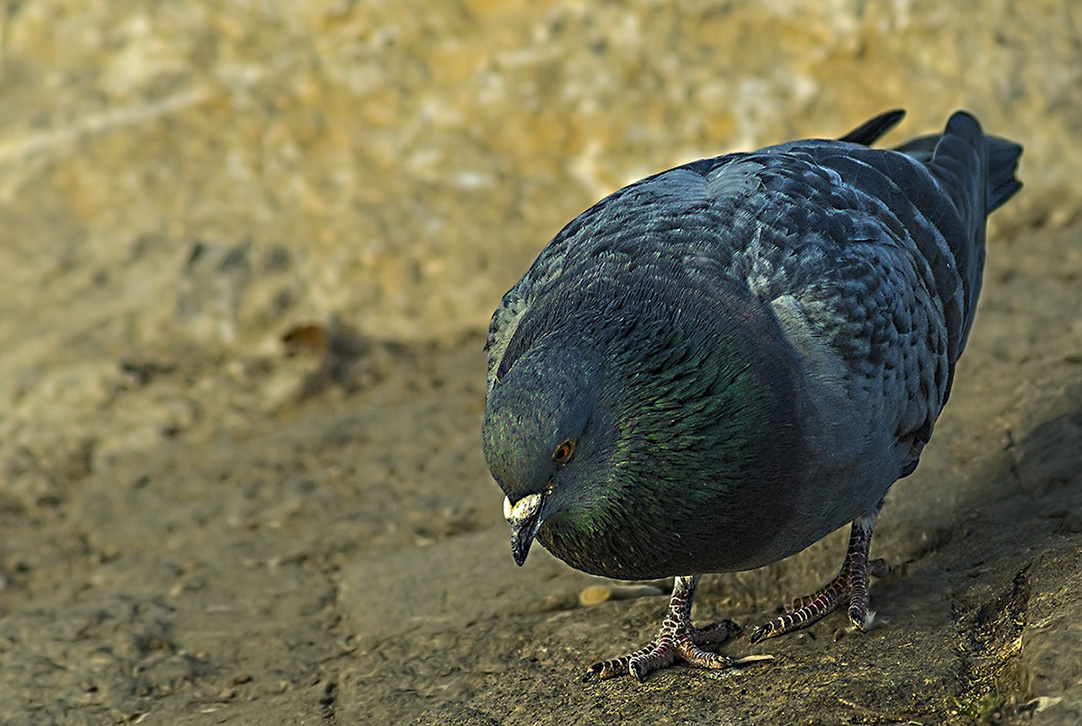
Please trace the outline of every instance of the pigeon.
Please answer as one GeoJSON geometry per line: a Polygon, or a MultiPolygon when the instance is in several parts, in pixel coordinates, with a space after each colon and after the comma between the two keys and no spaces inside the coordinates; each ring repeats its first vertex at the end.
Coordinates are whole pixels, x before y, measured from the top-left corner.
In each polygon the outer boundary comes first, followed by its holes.
{"type": "Polygon", "coordinates": [[[952,114],[941,134],[922,136],[893,149],[870,148],[905,115],[900,109],[876,117],[838,139],[808,139],[696,161],[645,178],[607,196],[561,229],[492,315],[487,342],[487,400],[482,429],[484,456],[502,491],[514,560],[522,566],[534,540],[575,569],[624,581],[675,577],[669,608],[657,638],[639,651],[593,665],[587,673],[605,679],[628,674],[639,678],[679,661],[710,670],[748,663],[705,648],[742,630],[728,619],[701,629],[691,625],[691,605],[701,574],[755,569],[794,554],[850,523],[850,543],[839,574],[818,592],[795,600],[786,613],[749,633],[752,643],[805,627],[843,605],[854,629],[870,627],[869,578],[890,572],[886,560],[869,558],[872,535],[885,496],[894,482],[913,472],[951,390],[955,369],[971,328],[983,277],[986,217],[1022,188],[1015,175],[1022,146],[984,133],[976,118],[962,110],[952,114]]]}

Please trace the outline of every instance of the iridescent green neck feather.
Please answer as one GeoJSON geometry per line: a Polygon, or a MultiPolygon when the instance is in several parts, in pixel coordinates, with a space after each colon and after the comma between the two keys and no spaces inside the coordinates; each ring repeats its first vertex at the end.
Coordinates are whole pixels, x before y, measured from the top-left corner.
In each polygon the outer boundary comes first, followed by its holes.
{"type": "Polygon", "coordinates": [[[734,282],[696,285],[694,276],[674,284],[654,284],[640,274],[606,277],[567,293],[562,305],[547,306],[545,319],[523,319],[489,403],[485,426],[486,458],[511,502],[534,492],[546,493],[538,540],[550,551],[579,569],[612,577],[640,579],[754,566],[749,542],[761,543],[769,505],[775,518],[782,503],[774,496],[799,464],[801,443],[793,418],[793,383],[797,362],[768,309],[734,282]],[[553,448],[567,437],[577,442],[573,459],[559,466],[552,461],[553,448]]]}

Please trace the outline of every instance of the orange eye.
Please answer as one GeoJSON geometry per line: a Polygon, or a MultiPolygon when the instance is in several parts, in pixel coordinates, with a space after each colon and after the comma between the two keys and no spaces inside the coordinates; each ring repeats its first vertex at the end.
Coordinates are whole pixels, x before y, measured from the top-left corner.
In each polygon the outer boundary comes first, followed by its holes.
{"type": "Polygon", "coordinates": [[[576,445],[576,441],[571,438],[567,438],[557,446],[552,455],[553,462],[559,465],[564,465],[571,459],[574,453],[576,445]]]}

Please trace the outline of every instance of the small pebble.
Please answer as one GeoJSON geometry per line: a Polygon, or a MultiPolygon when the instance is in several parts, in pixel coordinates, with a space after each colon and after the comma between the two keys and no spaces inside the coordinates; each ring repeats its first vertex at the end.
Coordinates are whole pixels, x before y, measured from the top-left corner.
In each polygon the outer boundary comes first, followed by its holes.
{"type": "Polygon", "coordinates": [[[582,606],[589,607],[608,601],[612,596],[612,590],[610,586],[604,585],[593,585],[582,590],[579,595],[579,601],[582,606]]]}

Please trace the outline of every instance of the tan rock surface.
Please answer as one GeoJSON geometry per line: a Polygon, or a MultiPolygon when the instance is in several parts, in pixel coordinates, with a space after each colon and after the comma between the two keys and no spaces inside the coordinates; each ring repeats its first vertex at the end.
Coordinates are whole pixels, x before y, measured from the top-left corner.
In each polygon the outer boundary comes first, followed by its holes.
{"type": "MultiPolygon", "coordinates": [[[[1082,717],[1082,176],[1082,10],[1068,2],[661,2],[348,0],[263,3],[36,0],[6,5],[0,16],[0,617],[0,721],[13,724],[142,723],[961,723],[1026,720],[1073,725],[1082,717]],[[727,653],[773,652],[776,661],[722,676],[673,669],[646,682],[579,683],[582,667],[650,638],[664,598],[612,599],[588,608],[576,604],[587,579],[560,565],[506,567],[499,493],[488,477],[477,441],[484,389],[483,335],[491,309],[555,231],[596,199],[624,183],[683,161],[800,136],[840,134],[876,112],[901,105],[911,113],[892,141],[939,128],[954,108],[970,108],[990,131],[1023,142],[1023,193],[994,218],[984,299],[953,397],[918,474],[897,486],[882,517],[875,549],[899,567],[871,593],[885,625],[864,637],[833,638],[838,619],[758,647],[734,640],[727,653]]],[[[836,537],[762,571],[706,578],[695,617],[761,622],[781,598],[819,583],[835,569],[843,543],[836,537]]]]}

